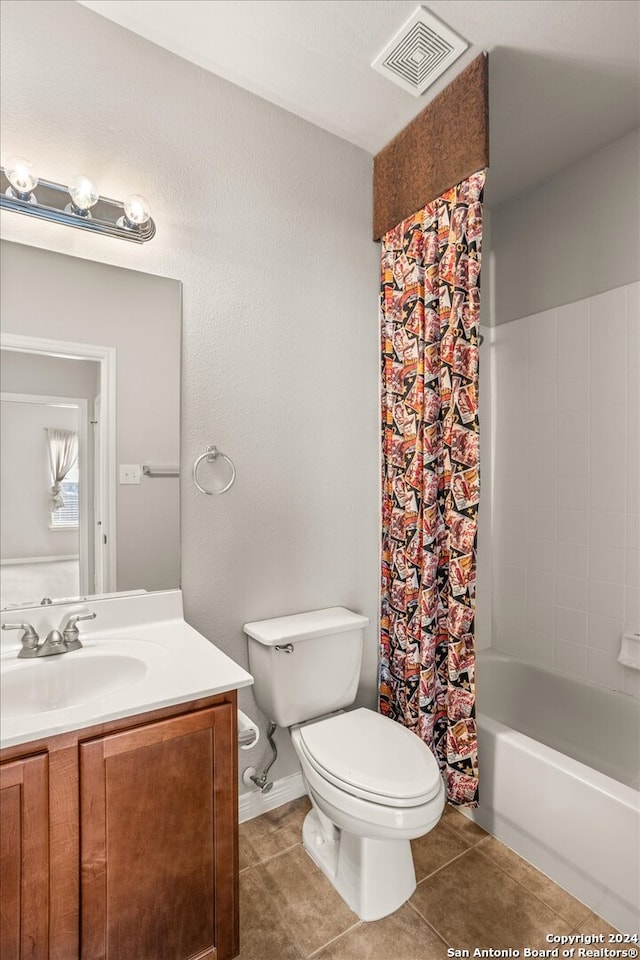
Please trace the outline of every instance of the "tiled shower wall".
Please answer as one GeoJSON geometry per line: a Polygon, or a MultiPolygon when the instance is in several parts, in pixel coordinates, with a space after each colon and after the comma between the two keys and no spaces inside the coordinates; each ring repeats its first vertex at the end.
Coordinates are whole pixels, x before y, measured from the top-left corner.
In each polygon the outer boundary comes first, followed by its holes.
{"type": "Polygon", "coordinates": [[[496,327],[492,332],[491,358],[492,402],[492,633],[494,646],[513,655],[607,687],[640,696],[640,674],[617,664],[621,633],[640,631],[640,394],[640,283],[636,283],[496,327]]]}

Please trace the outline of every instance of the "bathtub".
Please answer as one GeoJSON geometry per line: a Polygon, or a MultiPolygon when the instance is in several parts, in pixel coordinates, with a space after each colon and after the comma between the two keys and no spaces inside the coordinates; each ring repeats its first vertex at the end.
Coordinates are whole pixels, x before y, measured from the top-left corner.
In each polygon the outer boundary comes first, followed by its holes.
{"type": "Polygon", "coordinates": [[[640,700],[522,662],[491,649],[478,653],[477,676],[480,782],[480,805],[470,813],[471,818],[575,896],[623,933],[637,933],[640,929],[640,700]]]}

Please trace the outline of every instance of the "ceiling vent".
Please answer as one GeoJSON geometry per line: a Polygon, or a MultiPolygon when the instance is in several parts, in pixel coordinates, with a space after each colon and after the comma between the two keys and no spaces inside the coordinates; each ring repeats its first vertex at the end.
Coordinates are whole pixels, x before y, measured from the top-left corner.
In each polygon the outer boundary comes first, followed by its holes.
{"type": "Polygon", "coordinates": [[[372,67],[415,96],[421,95],[468,48],[468,43],[423,7],[419,7],[372,63],[372,67]]]}

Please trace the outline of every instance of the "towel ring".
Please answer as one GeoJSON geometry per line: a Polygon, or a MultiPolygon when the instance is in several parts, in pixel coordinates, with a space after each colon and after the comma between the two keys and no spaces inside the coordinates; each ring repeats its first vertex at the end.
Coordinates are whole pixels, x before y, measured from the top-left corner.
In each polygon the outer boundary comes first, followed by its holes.
{"type": "Polygon", "coordinates": [[[194,483],[198,490],[206,495],[221,494],[229,490],[236,478],[236,469],[231,459],[223,453],[218,450],[215,445],[209,445],[204,453],[197,457],[194,463],[192,475],[194,483]],[[231,478],[227,484],[219,490],[213,491],[208,490],[201,486],[198,481],[197,474],[198,468],[201,462],[206,459],[207,462],[214,462],[219,457],[223,458],[230,466],[232,473],[231,478]]]}

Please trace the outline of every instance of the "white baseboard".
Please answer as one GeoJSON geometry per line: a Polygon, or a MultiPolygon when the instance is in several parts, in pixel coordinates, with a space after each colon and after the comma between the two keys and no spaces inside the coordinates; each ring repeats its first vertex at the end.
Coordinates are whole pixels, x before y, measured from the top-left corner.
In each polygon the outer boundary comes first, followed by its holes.
{"type": "Polygon", "coordinates": [[[292,800],[305,795],[306,791],[301,772],[274,781],[273,789],[264,795],[258,788],[239,795],[239,823],[253,819],[292,800]]]}

